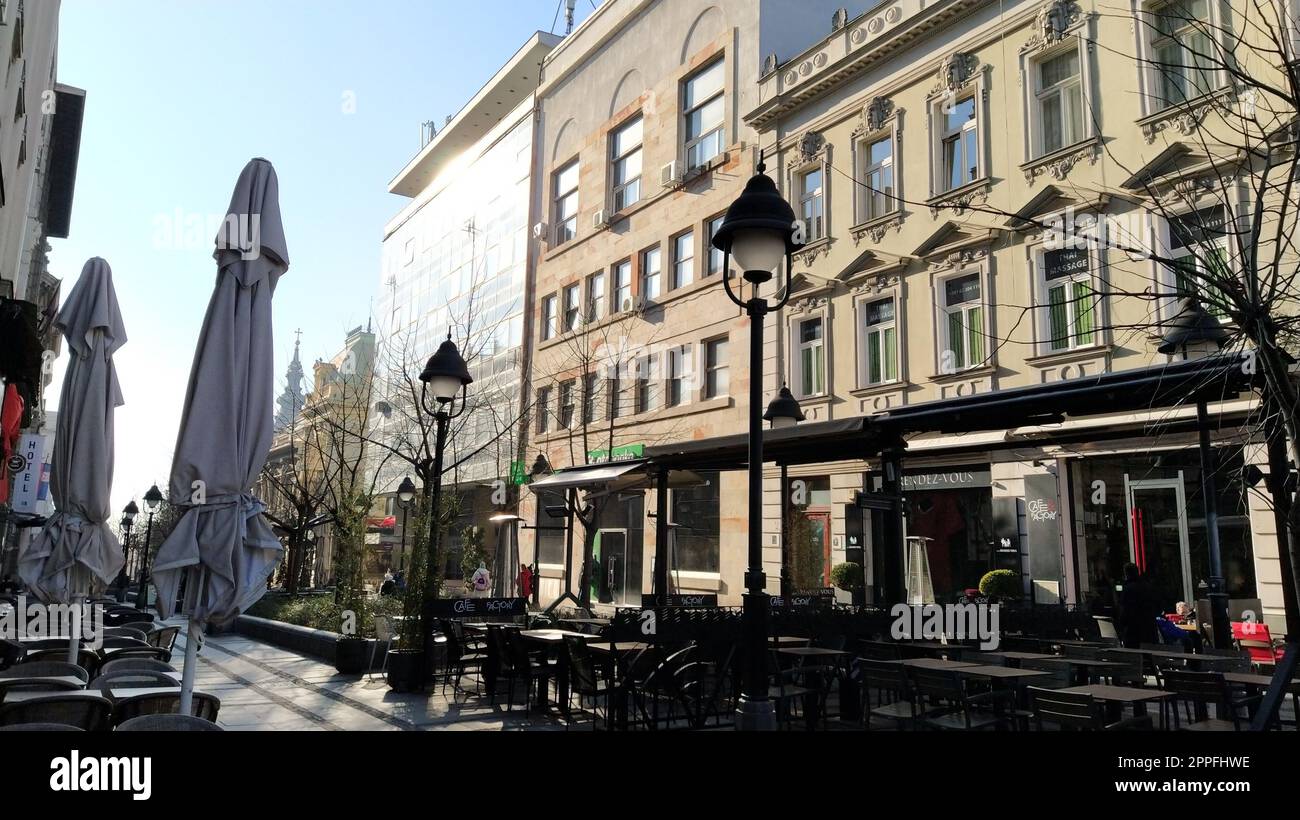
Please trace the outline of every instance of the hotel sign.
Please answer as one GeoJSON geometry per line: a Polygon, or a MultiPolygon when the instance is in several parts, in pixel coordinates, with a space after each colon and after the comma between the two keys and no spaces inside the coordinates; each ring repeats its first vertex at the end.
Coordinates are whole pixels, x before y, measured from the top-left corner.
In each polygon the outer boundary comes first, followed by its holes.
{"type": "Polygon", "coordinates": [[[587,452],[587,463],[591,465],[642,459],[644,456],[645,444],[632,444],[616,447],[611,450],[595,450],[587,452]]]}

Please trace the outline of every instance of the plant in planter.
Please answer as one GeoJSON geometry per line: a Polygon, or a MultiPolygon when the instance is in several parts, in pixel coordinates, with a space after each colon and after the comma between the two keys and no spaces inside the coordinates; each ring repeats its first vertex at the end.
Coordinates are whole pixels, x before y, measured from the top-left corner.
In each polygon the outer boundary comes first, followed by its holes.
{"type": "Polygon", "coordinates": [[[336,600],[339,616],[335,666],[341,674],[359,674],[364,672],[370,655],[370,646],[366,636],[372,627],[365,598],[363,573],[365,522],[371,499],[359,494],[352,502],[341,505],[336,511],[333,529],[337,545],[336,554],[336,600]]]}
{"type": "Polygon", "coordinates": [[[833,567],[831,573],[831,582],[838,589],[849,592],[862,588],[864,581],[863,566],[855,562],[843,562],[833,567]]]}
{"type": "Polygon", "coordinates": [[[422,689],[426,678],[426,666],[423,646],[427,551],[419,546],[422,536],[427,543],[428,521],[428,497],[421,494],[417,501],[413,519],[413,541],[418,545],[411,551],[407,571],[407,586],[401,597],[402,618],[399,622],[395,647],[389,649],[387,660],[387,681],[390,688],[399,692],[414,692],[422,689]]]}
{"type": "Polygon", "coordinates": [[[991,599],[1000,600],[1014,600],[1020,598],[1022,594],[1022,581],[1019,574],[1011,570],[1002,569],[989,571],[980,579],[979,590],[981,594],[991,599]]]}

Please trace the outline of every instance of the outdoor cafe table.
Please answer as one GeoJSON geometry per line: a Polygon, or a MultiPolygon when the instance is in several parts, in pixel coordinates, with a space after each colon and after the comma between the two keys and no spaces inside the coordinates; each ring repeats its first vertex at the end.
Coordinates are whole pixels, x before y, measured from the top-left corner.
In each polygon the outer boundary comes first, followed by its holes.
{"type": "Polygon", "coordinates": [[[805,646],[810,642],[811,638],[796,636],[774,636],[769,638],[769,642],[776,647],[791,646],[805,646]]]}
{"type": "Polygon", "coordinates": [[[1073,679],[1081,685],[1087,685],[1094,670],[1099,670],[1104,674],[1105,670],[1118,667],[1123,668],[1126,664],[1113,661],[1107,661],[1089,658],[1067,657],[1054,657],[1043,659],[1043,662],[1067,665],[1070,669],[1073,679]]]}
{"type": "Polygon", "coordinates": [[[1161,658],[1185,661],[1189,671],[1216,671],[1215,666],[1226,663],[1234,663],[1240,661],[1239,657],[1180,652],[1173,649],[1166,650],[1154,649],[1126,648],[1108,648],[1106,652],[1154,658],[1161,658]]]}
{"type": "Polygon", "coordinates": [[[1071,687],[1062,689],[1056,691],[1072,694],[1087,694],[1104,703],[1106,708],[1108,721],[1115,722],[1123,718],[1123,707],[1128,704],[1133,704],[1135,715],[1146,715],[1146,703],[1153,701],[1157,701],[1173,697],[1174,693],[1161,690],[1097,684],[1071,687]]]}
{"type": "Polygon", "coordinates": [[[959,676],[968,677],[975,677],[988,680],[993,688],[1003,685],[1009,686],[1015,693],[1015,698],[1019,704],[1024,705],[1024,689],[1026,685],[1034,683],[1034,679],[1049,675],[1047,671],[1022,669],[1013,667],[990,665],[966,666],[955,670],[959,676]]]}
{"type": "MultiPolygon", "coordinates": [[[[557,656],[556,679],[557,700],[559,709],[566,719],[569,717],[569,676],[567,652],[562,651],[564,640],[567,636],[573,636],[588,641],[599,641],[599,636],[559,629],[537,629],[535,630],[521,630],[519,634],[524,640],[540,645],[557,656]]],[[[546,686],[542,686],[539,693],[539,708],[547,708],[546,686]]]]}
{"type": "Polygon", "coordinates": [[[1030,661],[1049,660],[1060,657],[1052,654],[1044,653],[1013,651],[1002,651],[1000,652],[992,653],[1008,660],[1012,668],[1019,668],[1020,662],[1026,660],[1030,661]]]}
{"type": "MultiPolygon", "coordinates": [[[[804,712],[807,728],[811,731],[815,729],[820,716],[820,692],[824,682],[821,665],[815,665],[808,668],[805,686],[813,691],[804,696],[804,712]]],[[[803,646],[778,648],[776,653],[797,658],[801,664],[809,658],[822,659],[837,667],[843,658],[852,654],[847,651],[821,647],[803,646]]],[[[842,701],[847,689],[851,690],[852,686],[847,686],[847,679],[841,678],[841,693],[842,701]]],[[[856,706],[851,704],[850,708],[856,712],[856,706]]]]}
{"type": "Polygon", "coordinates": [[[959,644],[947,643],[936,641],[908,641],[897,644],[905,650],[909,648],[922,652],[931,657],[937,657],[947,656],[949,660],[958,660],[962,651],[965,647],[959,644]]]}
{"type": "Polygon", "coordinates": [[[980,666],[980,664],[933,658],[915,658],[911,659],[878,661],[884,663],[897,664],[913,668],[945,671],[980,666]]]}

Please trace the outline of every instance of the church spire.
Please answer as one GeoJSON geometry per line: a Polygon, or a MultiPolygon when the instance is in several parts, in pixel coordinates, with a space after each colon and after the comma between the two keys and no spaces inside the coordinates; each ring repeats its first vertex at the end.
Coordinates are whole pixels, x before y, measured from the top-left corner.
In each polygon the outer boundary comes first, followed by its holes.
{"type": "Polygon", "coordinates": [[[277,400],[277,410],[274,423],[277,432],[293,424],[304,400],[302,384],[304,374],[300,360],[299,350],[302,330],[300,329],[295,332],[296,337],[293,357],[286,371],[286,387],[277,400]]]}

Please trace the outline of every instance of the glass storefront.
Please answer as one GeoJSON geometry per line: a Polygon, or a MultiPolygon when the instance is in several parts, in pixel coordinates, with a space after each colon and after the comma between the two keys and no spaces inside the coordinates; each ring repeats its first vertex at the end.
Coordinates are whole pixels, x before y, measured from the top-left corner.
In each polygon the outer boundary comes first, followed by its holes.
{"type": "MultiPolygon", "coordinates": [[[[1192,602],[1203,595],[1209,575],[1208,543],[1198,450],[1188,449],[1156,453],[1137,453],[1078,459],[1071,463],[1073,503],[1081,555],[1080,588],[1083,600],[1096,612],[1109,612],[1115,605],[1115,585],[1127,563],[1135,563],[1156,592],[1164,611],[1172,611],[1179,600],[1192,602]]],[[[1220,452],[1222,462],[1216,474],[1218,528],[1224,574],[1229,598],[1252,598],[1257,595],[1244,484],[1241,480],[1242,458],[1220,452]]]]}
{"type": "Polygon", "coordinates": [[[593,561],[591,579],[592,599],[601,603],[623,606],[640,606],[645,545],[644,526],[644,493],[616,495],[602,502],[598,515],[598,529],[593,546],[593,561]]]}
{"type": "Polygon", "coordinates": [[[941,603],[957,600],[967,588],[977,588],[983,575],[993,568],[992,562],[994,539],[992,517],[991,487],[963,487],[961,488],[913,490],[905,494],[907,536],[925,538],[930,578],[935,601],[941,603]]]}

